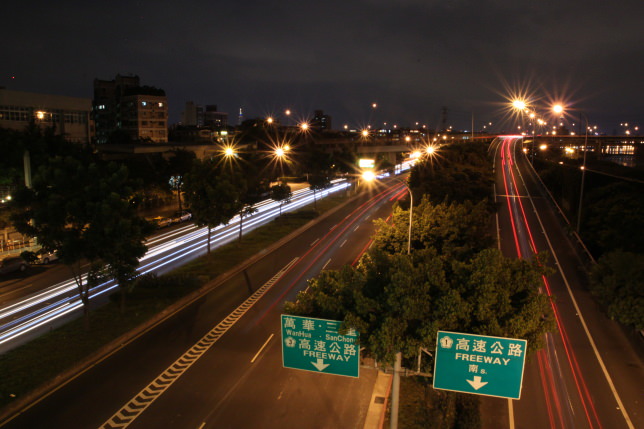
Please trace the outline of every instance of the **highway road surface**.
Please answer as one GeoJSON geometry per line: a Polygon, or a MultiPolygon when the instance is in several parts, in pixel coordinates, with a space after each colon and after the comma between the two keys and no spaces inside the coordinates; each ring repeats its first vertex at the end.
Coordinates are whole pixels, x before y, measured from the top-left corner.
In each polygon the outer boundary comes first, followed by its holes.
{"type": "MultiPolygon", "coordinates": [[[[52,328],[62,324],[73,317],[78,317],[82,312],[82,303],[78,295],[76,284],[68,269],[59,263],[48,267],[30,267],[30,272],[4,277],[0,280],[0,353],[8,350],[31,339],[52,328]],[[30,275],[33,271],[46,273],[30,275]]],[[[159,232],[147,240],[148,251],[140,260],[139,272],[162,274],[206,252],[207,229],[186,223],[159,232]]],[[[333,186],[323,191],[318,191],[316,197],[310,189],[301,189],[294,192],[291,202],[283,206],[282,211],[291,211],[312,203],[315,198],[322,198],[332,193],[345,190],[348,185],[344,180],[334,181],[333,186]]],[[[258,210],[255,214],[244,219],[242,232],[246,233],[260,226],[268,223],[278,216],[279,204],[271,200],[267,200],[254,205],[258,210]]],[[[228,224],[213,228],[211,243],[213,248],[235,240],[239,230],[239,217],[235,216],[228,224]]],[[[90,297],[94,302],[107,299],[117,286],[116,282],[110,280],[92,289],[90,297]]]]}
{"type": "Polygon", "coordinates": [[[407,193],[401,184],[384,182],[368,194],[361,194],[348,204],[317,221],[308,229],[276,250],[266,254],[258,261],[158,325],[115,352],[54,392],[25,409],[5,423],[7,428],[61,427],[70,428],[126,427],[137,428],[287,428],[296,427],[317,428],[362,427],[377,371],[362,367],[359,379],[281,368],[280,316],[285,300],[294,300],[298,291],[307,288],[307,280],[325,269],[334,269],[355,262],[368,246],[373,232],[373,218],[389,216],[394,201],[407,193]]]}
{"type": "Polygon", "coordinates": [[[530,258],[537,252],[548,251],[555,274],[543,279],[542,292],[553,296],[552,305],[559,331],[547,335],[545,348],[539,351],[526,365],[521,400],[507,401],[510,419],[509,423],[499,421],[499,426],[524,429],[563,428],[589,428],[624,429],[644,428],[644,369],[641,344],[625,330],[605,316],[594,302],[585,287],[588,281],[584,269],[586,254],[575,244],[569,228],[552,203],[544,187],[539,184],[538,179],[522,150],[522,139],[517,137],[500,138],[489,148],[495,159],[496,184],[495,189],[499,209],[498,226],[500,248],[506,256],[530,258]]]}

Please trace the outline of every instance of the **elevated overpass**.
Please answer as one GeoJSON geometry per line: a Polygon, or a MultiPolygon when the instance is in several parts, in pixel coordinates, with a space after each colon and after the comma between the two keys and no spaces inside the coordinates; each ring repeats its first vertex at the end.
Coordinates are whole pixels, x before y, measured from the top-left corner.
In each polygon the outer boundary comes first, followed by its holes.
{"type": "Polygon", "coordinates": [[[314,136],[312,141],[326,152],[340,151],[344,148],[350,148],[362,156],[385,159],[393,164],[397,162],[396,155],[400,153],[408,153],[417,150],[422,150],[430,144],[440,145],[458,142],[479,142],[490,143],[498,136],[487,134],[456,133],[438,133],[431,136],[423,136],[416,134],[385,136],[370,136],[366,138],[357,136],[314,136]]]}

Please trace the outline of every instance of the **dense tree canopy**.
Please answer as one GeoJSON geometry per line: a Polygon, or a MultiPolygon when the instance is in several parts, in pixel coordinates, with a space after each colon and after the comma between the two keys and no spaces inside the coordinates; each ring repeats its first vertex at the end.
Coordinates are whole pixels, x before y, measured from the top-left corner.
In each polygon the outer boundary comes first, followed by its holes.
{"type": "Polygon", "coordinates": [[[53,157],[47,164],[40,167],[34,176],[32,189],[22,187],[14,198],[12,219],[17,230],[25,235],[36,237],[46,251],[57,250],[60,258],[71,270],[76,281],[80,296],[87,310],[93,280],[98,281],[102,275],[115,276],[120,283],[125,283],[133,276],[138,265],[138,258],[142,257],[147,249],[143,241],[151,226],[143,219],[137,216],[131,184],[129,180],[127,168],[113,164],[86,163],[73,157],[53,157]],[[91,265],[88,280],[84,281],[82,267],[84,261],[91,265]]]}
{"type": "Polygon", "coordinates": [[[184,180],[184,193],[186,202],[193,214],[196,225],[208,227],[208,253],[210,253],[210,239],[212,228],[228,223],[244,206],[242,199],[246,189],[244,178],[238,171],[227,167],[211,159],[195,161],[190,172],[186,176],[184,180]]]}
{"type": "Polygon", "coordinates": [[[286,303],[286,311],[295,314],[342,320],[345,327],[359,330],[361,344],[372,357],[391,363],[399,350],[407,359],[417,356],[420,346],[430,350],[435,346],[436,330],[449,330],[496,336],[528,339],[529,352],[541,347],[543,334],[554,329],[549,297],[539,293],[542,277],[549,273],[543,254],[532,260],[504,258],[493,246],[491,218],[491,172],[485,146],[456,144],[441,148],[439,159],[427,157],[413,168],[409,184],[414,194],[422,195],[421,203],[414,207],[410,255],[405,255],[408,239],[409,211],[396,206],[390,223],[378,219],[372,248],[355,267],[345,267],[337,271],[325,271],[310,281],[308,291],[299,294],[296,302],[286,303]]]}
{"type": "Polygon", "coordinates": [[[642,279],[644,279],[644,254],[616,251],[605,253],[598,261],[598,265],[594,266],[591,275],[591,291],[606,308],[609,316],[623,324],[640,330],[644,329],[644,288],[642,288],[642,279]]]}
{"type": "MultiPolygon", "coordinates": [[[[490,215],[484,202],[474,204],[468,201],[462,204],[444,202],[433,205],[425,195],[420,203],[413,208],[412,249],[420,249],[435,248],[439,253],[463,259],[493,244],[493,238],[490,233],[490,215]]],[[[390,253],[401,252],[407,248],[408,237],[409,211],[395,206],[391,223],[380,220],[376,221],[378,232],[374,238],[374,246],[381,248],[390,253]]]]}
{"type": "Polygon", "coordinates": [[[496,249],[488,249],[477,254],[471,261],[464,263],[449,260],[439,255],[432,249],[413,251],[411,255],[390,254],[376,249],[363,257],[357,267],[346,267],[337,271],[325,271],[319,276],[311,280],[308,292],[301,292],[295,303],[287,303],[285,312],[344,321],[344,326],[356,328],[360,333],[361,346],[366,347],[367,353],[381,361],[392,362],[395,352],[402,351],[404,356],[416,356],[420,347],[434,348],[437,329],[527,339],[531,352],[541,346],[544,331],[554,329],[548,297],[538,292],[542,276],[547,270],[535,261],[504,258],[496,249]]]}
{"type": "Polygon", "coordinates": [[[410,172],[409,185],[417,196],[426,195],[434,202],[440,202],[444,200],[459,202],[485,200],[491,204],[492,175],[491,164],[487,155],[487,145],[474,143],[456,143],[443,146],[431,156],[423,156],[410,172]]]}
{"type": "Polygon", "coordinates": [[[285,183],[280,183],[275,185],[270,188],[270,195],[271,199],[279,203],[280,217],[281,213],[282,205],[288,203],[292,197],[292,193],[291,189],[289,185],[285,183]]]}

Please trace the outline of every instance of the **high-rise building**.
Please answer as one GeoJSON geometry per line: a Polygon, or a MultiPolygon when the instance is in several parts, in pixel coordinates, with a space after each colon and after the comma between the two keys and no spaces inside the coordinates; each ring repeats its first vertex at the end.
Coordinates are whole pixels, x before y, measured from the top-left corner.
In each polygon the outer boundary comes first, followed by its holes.
{"type": "Polygon", "coordinates": [[[324,114],[323,110],[315,110],[313,118],[311,122],[310,127],[314,129],[327,131],[331,129],[331,116],[324,114]]]}
{"type": "Polygon", "coordinates": [[[94,127],[91,117],[92,101],[88,98],[81,98],[58,95],[43,94],[9,90],[0,87],[0,127],[17,130],[23,130],[29,123],[33,122],[44,127],[50,127],[54,129],[55,134],[64,136],[68,141],[83,143],[89,143],[93,137],[94,127]]]}
{"type": "Polygon", "coordinates": [[[203,106],[197,105],[190,100],[186,105],[184,112],[182,112],[182,118],[181,125],[183,126],[190,127],[218,129],[226,128],[228,124],[228,113],[219,111],[216,105],[209,105],[203,106]]]}
{"type": "Polygon", "coordinates": [[[168,129],[167,125],[168,113],[167,98],[164,90],[148,86],[141,86],[139,76],[127,76],[117,75],[114,80],[94,80],[94,97],[93,104],[94,118],[96,125],[96,141],[100,144],[124,138],[134,141],[150,141],[160,143],[168,141],[168,129]],[[120,130],[121,135],[117,136],[120,130]]]}
{"type": "Polygon", "coordinates": [[[217,105],[206,105],[204,115],[204,126],[209,127],[214,129],[218,129],[227,127],[228,123],[228,113],[218,111],[217,105]]]}
{"type": "Polygon", "coordinates": [[[191,126],[200,128],[204,126],[204,110],[203,106],[198,105],[191,101],[187,101],[186,104],[185,109],[182,113],[181,121],[181,125],[186,126],[191,126]]]}

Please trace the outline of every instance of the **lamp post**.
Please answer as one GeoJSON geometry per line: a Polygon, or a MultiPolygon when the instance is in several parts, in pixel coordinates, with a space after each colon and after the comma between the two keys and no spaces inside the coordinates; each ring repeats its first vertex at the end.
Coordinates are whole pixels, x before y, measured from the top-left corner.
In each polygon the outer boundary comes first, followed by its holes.
{"type": "Polygon", "coordinates": [[[409,194],[410,198],[409,219],[408,236],[407,253],[409,256],[411,252],[411,233],[412,229],[413,209],[413,194],[410,188],[406,182],[397,177],[394,177],[395,180],[404,185],[409,194]]]}
{"type": "Polygon", "coordinates": [[[582,112],[580,112],[583,116],[585,120],[585,126],[584,151],[583,161],[581,169],[582,173],[580,189],[580,196],[579,200],[578,209],[576,229],[577,234],[579,234],[580,230],[583,197],[585,180],[586,163],[587,147],[588,133],[589,123],[587,115],[582,112]]]}
{"type": "MultiPolygon", "coordinates": [[[[395,355],[394,372],[392,387],[392,401],[390,425],[391,429],[396,429],[398,426],[399,396],[400,386],[400,376],[401,368],[402,354],[399,350],[395,355]]],[[[403,184],[407,190],[410,196],[409,219],[408,235],[407,254],[411,255],[411,237],[413,214],[413,194],[408,184],[399,178],[394,177],[395,180],[403,184]]]]}
{"type": "MultiPolygon", "coordinates": [[[[390,419],[390,429],[396,429],[398,426],[399,399],[400,383],[400,373],[402,369],[401,364],[402,358],[402,354],[399,350],[395,355],[394,370],[392,386],[392,401],[390,419]]],[[[394,177],[395,180],[404,185],[408,192],[410,197],[409,218],[407,254],[411,255],[411,236],[413,216],[413,194],[408,184],[399,178],[394,177]]],[[[370,171],[363,173],[363,178],[367,181],[371,181],[375,179],[374,173],[370,171]]]]}

